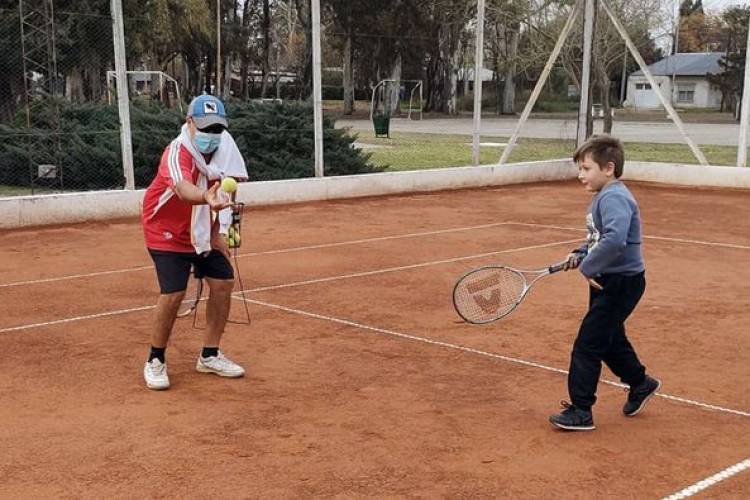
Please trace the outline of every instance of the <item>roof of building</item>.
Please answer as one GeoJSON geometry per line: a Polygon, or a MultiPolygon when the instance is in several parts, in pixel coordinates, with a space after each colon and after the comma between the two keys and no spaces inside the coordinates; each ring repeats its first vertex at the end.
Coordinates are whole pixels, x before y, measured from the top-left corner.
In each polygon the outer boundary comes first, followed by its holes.
{"type": "MultiPolygon", "coordinates": [[[[725,54],[722,52],[709,52],[705,53],[678,53],[667,57],[649,66],[648,67],[654,76],[670,76],[674,74],[678,76],[704,76],[707,74],[718,74],[723,71],[719,62],[725,54]]],[[[643,76],[643,72],[639,69],[630,76],[643,76]]]]}

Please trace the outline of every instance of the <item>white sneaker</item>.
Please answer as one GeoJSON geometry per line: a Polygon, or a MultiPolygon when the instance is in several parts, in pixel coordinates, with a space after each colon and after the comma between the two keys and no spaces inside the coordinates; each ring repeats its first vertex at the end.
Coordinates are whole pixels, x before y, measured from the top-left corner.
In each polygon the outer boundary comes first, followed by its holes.
{"type": "Polygon", "coordinates": [[[156,390],[164,390],[169,388],[170,384],[168,376],[166,363],[162,363],[159,359],[155,358],[151,361],[145,363],[143,372],[146,385],[149,389],[156,390]]]}
{"type": "Polygon", "coordinates": [[[245,374],[245,370],[240,366],[229,359],[220,351],[219,351],[217,356],[213,356],[205,358],[199,355],[196,366],[196,371],[204,373],[213,373],[223,377],[236,378],[241,377],[245,374]]]}

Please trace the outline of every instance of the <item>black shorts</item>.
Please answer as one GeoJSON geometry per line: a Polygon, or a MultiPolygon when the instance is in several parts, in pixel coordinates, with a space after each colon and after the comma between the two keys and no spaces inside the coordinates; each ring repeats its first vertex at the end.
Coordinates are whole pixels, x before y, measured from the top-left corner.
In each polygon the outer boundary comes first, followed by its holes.
{"type": "Polygon", "coordinates": [[[234,278],[233,269],[229,261],[221,252],[213,250],[204,255],[148,249],[154,262],[161,293],[168,294],[186,290],[192,267],[197,278],[209,278],[221,280],[230,280],[234,278]]]}

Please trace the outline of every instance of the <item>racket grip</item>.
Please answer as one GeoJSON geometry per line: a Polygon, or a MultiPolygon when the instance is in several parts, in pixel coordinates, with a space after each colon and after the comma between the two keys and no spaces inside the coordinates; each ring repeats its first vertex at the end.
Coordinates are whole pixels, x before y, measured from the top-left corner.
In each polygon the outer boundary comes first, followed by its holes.
{"type": "Polygon", "coordinates": [[[551,274],[564,270],[566,266],[567,262],[568,261],[565,261],[549,266],[548,269],[549,274],[551,274]]]}

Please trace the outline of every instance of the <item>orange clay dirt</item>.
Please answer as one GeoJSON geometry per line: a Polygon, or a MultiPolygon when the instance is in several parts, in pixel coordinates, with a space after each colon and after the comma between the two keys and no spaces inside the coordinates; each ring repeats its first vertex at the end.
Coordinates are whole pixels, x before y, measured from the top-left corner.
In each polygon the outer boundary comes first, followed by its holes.
{"type": "MultiPolygon", "coordinates": [[[[546,419],[567,396],[564,369],[587,299],[587,285],[577,272],[562,273],[541,281],[517,311],[502,321],[479,327],[461,323],[451,306],[451,290],[456,278],[470,268],[495,262],[534,269],[559,260],[584,237],[583,221],[590,194],[573,182],[324,202],[246,210],[240,263],[251,303],[252,325],[228,324],[222,347],[228,356],[247,367],[247,377],[233,381],[194,371],[202,336],[187,319],[178,320],[166,357],[173,388],[161,393],[145,389],[142,374],[158,288],[137,220],[6,231],[0,241],[0,399],[0,497],[169,497],[292,498],[306,497],[583,498],[658,498],[675,492],[750,457],[749,313],[750,209],[747,192],[672,188],[630,183],[643,209],[648,288],[628,325],[629,336],[650,372],[663,380],[663,394],[689,399],[689,403],[656,396],[642,414],[628,419],[620,413],[626,394],[615,386],[600,384],[593,433],[567,433],[553,429],[546,419]]],[[[750,474],[747,470],[706,490],[711,498],[739,498],[750,491],[750,474]]],[[[242,318],[241,302],[233,301],[232,317],[242,318]]],[[[615,380],[606,368],[602,378],[615,380]]]]}

